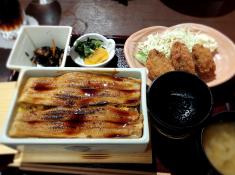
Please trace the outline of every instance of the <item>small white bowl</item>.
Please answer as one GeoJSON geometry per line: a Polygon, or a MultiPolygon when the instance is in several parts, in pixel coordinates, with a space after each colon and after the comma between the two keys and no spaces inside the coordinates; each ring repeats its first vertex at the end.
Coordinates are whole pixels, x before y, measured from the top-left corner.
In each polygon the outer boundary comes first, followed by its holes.
{"type": "Polygon", "coordinates": [[[68,26],[23,26],[20,31],[19,35],[16,40],[12,49],[6,65],[7,68],[11,69],[20,70],[26,68],[30,68],[39,69],[43,67],[43,66],[36,65],[32,63],[31,58],[33,57],[35,48],[36,49],[45,46],[50,46],[53,39],[55,42],[56,46],[62,49],[64,49],[64,54],[62,60],[62,61],[59,67],[64,67],[66,62],[67,52],[69,45],[72,29],[72,27],[68,26]]]}
{"type": "Polygon", "coordinates": [[[70,55],[74,62],[79,65],[85,67],[102,67],[104,66],[111,61],[115,54],[115,41],[112,39],[108,39],[102,35],[101,35],[97,33],[87,33],[89,34],[85,34],[78,38],[74,43],[72,49],[71,47],[70,55]],[[109,54],[109,58],[105,61],[101,63],[90,65],[85,64],[84,61],[75,50],[75,46],[76,46],[78,41],[83,41],[87,40],[88,37],[92,39],[97,39],[103,41],[103,45],[102,46],[107,50],[109,54]]]}

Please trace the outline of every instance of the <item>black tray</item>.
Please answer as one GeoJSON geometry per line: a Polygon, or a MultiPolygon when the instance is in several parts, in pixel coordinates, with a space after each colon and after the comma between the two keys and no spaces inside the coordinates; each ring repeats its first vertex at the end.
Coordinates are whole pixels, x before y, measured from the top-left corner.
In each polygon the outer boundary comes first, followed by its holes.
{"type": "MultiPolygon", "coordinates": [[[[117,167],[125,169],[128,167],[132,167],[132,169],[149,171],[150,172],[156,171],[156,163],[157,165],[157,172],[170,172],[174,174],[185,175],[183,174],[198,175],[215,175],[215,173],[208,163],[205,159],[201,151],[200,146],[200,141],[199,139],[200,131],[196,132],[195,134],[188,138],[183,140],[175,140],[169,139],[165,137],[160,134],[153,128],[151,130],[151,135],[153,154],[153,163],[149,165],[140,165],[142,164],[135,165],[127,164],[129,165],[121,164],[117,165],[113,164],[106,165],[100,164],[83,164],[83,166],[87,167],[100,167],[117,168],[117,167]]],[[[235,104],[235,77],[229,81],[221,85],[211,89],[214,99],[214,107],[213,114],[224,111],[229,110],[234,110],[235,104]]],[[[124,44],[128,36],[107,36],[105,37],[114,39],[116,43],[115,55],[114,59],[105,67],[122,68],[127,68],[129,67],[125,59],[123,51],[124,44]]],[[[80,67],[74,63],[70,56],[68,56],[65,66],[68,67],[80,67]]],[[[9,79],[9,80],[13,81],[17,80],[18,72],[13,71],[9,79]]],[[[73,42],[80,36],[78,35],[72,35],[70,43],[70,46],[72,46],[73,42]]]]}

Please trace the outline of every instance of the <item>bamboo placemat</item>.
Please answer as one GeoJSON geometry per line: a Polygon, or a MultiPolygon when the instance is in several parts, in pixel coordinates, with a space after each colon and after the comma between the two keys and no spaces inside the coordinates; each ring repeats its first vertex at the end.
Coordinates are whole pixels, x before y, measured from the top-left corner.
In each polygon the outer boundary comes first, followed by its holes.
{"type": "Polygon", "coordinates": [[[62,167],[57,165],[33,164],[23,164],[21,168],[22,170],[33,171],[37,171],[46,172],[59,173],[57,172],[63,173],[89,175],[170,175],[169,173],[151,172],[144,171],[130,170],[115,169],[105,168],[95,168],[77,167],[64,166],[62,167]]]}
{"type": "Polygon", "coordinates": [[[24,150],[22,152],[22,161],[25,163],[130,163],[151,164],[152,162],[152,151],[150,146],[145,152],[135,153],[130,153],[124,152],[126,153],[113,152],[87,151],[76,150],[64,149],[64,146],[37,146],[33,145],[35,146],[24,146],[24,150]]]}

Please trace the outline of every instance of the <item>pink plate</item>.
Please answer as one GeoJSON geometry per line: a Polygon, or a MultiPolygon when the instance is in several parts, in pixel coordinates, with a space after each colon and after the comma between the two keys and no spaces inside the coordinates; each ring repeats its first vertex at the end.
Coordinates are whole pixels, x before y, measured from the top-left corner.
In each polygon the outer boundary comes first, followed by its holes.
{"type": "MultiPolygon", "coordinates": [[[[207,26],[199,24],[191,23],[183,23],[185,24],[181,24],[170,27],[169,28],[161,26],[156,26],[145,28],[139,31],[138,31],[130,36],[125,43],[124,50],[124,52],[127,62],[131,68],[141,68],[146,67],[134,58],[134,54],[136,53],[136,50],[138,42],[146,40],[147,36],[150,34],[154,33],[158,33],[160,34],[166,30],[178,28],[180,27],[189,28],[193,31],[198,32],[198,31],[214,38],[218,44],[218,53],[214,55],[214,59],[216,66],[216,78],[206,84],[210,87],[213,87],[223,83],[232,78],[235,74],[235,67],[234,69],[235,61],[235,46],[233,42],[226,36],[220,32],[219,31],[207,26]]],[[[151,84],[151,80],[149,78],[147,84],[149,85],[151,84]]]]}

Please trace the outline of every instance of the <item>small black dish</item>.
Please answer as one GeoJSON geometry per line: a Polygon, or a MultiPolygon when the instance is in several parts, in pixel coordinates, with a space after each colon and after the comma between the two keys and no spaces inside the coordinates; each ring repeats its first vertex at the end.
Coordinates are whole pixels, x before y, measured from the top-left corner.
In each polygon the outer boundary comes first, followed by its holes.
{"type": "Polygon", "coordinates": [[[164,135],[170,138],[179,139],[184,138],[188,136],[197,129],[201,129],[202,125],[211,114],[213,101],[211,92],[207,85],[199,78],[195,75],[188,73],[180,71],[173,71],[162,75],[154,80],[148,91],[148,108],[153,121],[153,124],[156,129],[164,135]]]}
{"type": "MultiPolygon", "coordinates": [[[[210,168],[213,175],[230,174],[234,174],[235,170],[235,166],[231,166],[235,164],[235,162],[231,164],[231,157],[230,158],[230,159],[226,158],[225,159],[226,155],[231,156],[231,150],[234,151],[235,147],[231,145],[231,143],[235,143],[235,138],[235,137],[230,137],[229,139],[229,135],[235,135],[235,111],[231,112],[223,112],[216,115],[210,118],[207,122],[206,126],[202,129],[200,137],[201,152],[203,157],[211,168],[210,168]],[[219,167],[215,167],[215,160],[212,160],[212,154],[214,154],[213,157],[214,159],[216,156],[216,162],[217,160],[218,162],[219,158],[218,156],[222,156],[222,159],[227,161],[221,161],[220,163],[224,162],[223,163],[223,165],[225,165],[224,169],[222,171],[219,167]],[[210,151],[210,156],[208,156],[210,149],[214,149],[210,151]],[[230,173],[226,172],[231,168],[232,168],[232,170],[230,169],[230,173]],[[230,134],[232,130],[234,133],[230,134]],[[233,141],[230,140],[234,139],[233,141]],[[225,145],[228,144],[227,146],[225,145]]],[[[235,159],[232,159],[234,162],[235,160],[235,159]]]]}

